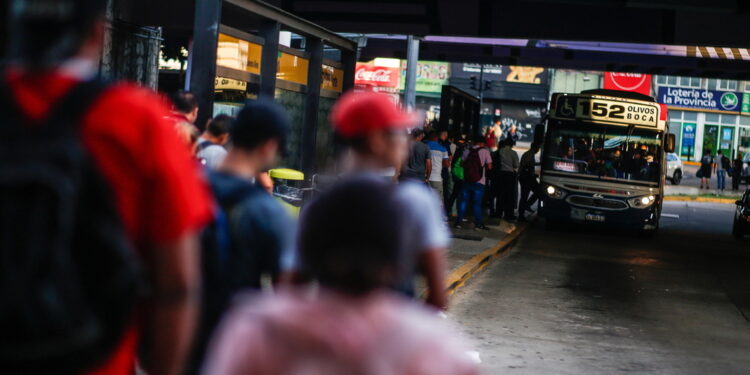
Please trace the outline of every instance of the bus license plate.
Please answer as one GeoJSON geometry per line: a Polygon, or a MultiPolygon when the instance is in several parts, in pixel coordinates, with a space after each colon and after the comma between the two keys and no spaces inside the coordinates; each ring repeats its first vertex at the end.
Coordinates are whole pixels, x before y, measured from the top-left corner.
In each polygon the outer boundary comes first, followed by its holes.
{"type": "Polygon", "coordinates": [[[590,213],[585,215],[585,220],[587,221],[600,222],[604,222],[605,220],[605,215],[591,214],[590,213]]]}

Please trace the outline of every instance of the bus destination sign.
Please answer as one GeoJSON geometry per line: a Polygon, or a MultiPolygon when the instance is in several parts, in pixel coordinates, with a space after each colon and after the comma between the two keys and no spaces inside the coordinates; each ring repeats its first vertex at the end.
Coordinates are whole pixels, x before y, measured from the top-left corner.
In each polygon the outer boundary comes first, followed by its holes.
{"type": "Polygon", "coordinates": [[[560,95],[557,99],[556,107],[554,117],[566,119],[574,119],[603,122],[613,123],[625,125],[633,125],[653,127],[658,127],[660,115],[659,115],[660,107],[656,104],[636,103],[632,102],[608,99],[590,96],[560,95]]]}

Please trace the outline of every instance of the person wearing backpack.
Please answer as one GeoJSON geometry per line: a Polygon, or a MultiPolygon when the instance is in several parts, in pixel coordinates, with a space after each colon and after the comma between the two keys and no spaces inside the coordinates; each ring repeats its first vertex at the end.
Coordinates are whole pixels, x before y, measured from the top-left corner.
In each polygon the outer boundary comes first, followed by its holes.
{"type": "Polygon", "coordinates": [[[229,141],[229,135],[230,125],[233,121],[233,117],[223,114],[219,114],[208,122],[206,129],[200,137],[196,146],[196,155],[199,161],[207,168],[213,170],[217,169],[220,164],[226,156],[227,152],[225,147],[229,141]]]}
{"type": "Polygon", "coordinates": [[[207,345],[224,312],[228,309],[232,298],[237,292],[245,290],[260,290],[262,276],[270,276],[275,284],[283,270],[291,270],[294,265],[294,248],[295,224],[282,205],[255,180],[258,173],[274,166],[286,143],[289,121],[282,108],[272,102],[254,101],[247,104],[239,113],[230,130],[233,146],[216,171],[209,173],[209,180],[217,202],[215,220],[204,232],[202,238],[202,262],[204,299],[200,325],[189,367],[188,374],[199,374],[207,345]]]}
{"type": "Polygon", "coordinates": [[[726,178],[727,174],[731,174],[732,167],[730,159],[724,155],[722,150],[719,150],[717,157],[720,161],[716,165],[717,183],[717,187],[720,191],[724,191],[726,187],[726,178]]]}
{"type": "Polygon", "coordinates": [[[452,186],[451,193],[446,203],[446,208],[449,218],[452,216],[454,204],[460,204],[460,198],[463,190],[464,180],[464,169],[462,163],[463,161],[462,156],[465,149],[465,142],[462,139],[454,144],[455,148],[451,163],[452,167],[451,170],[452,186]]]}
{"type": "Polygon", "coordinates": [[[130,84],[106,83],[97,78],[106,27],[106,0],[61,0],[51,1],[13,0],[10,5],[8,67],[0,76],[0,110],[4,136],[0,138],[0,217],[13,217],[0,223],[0,313],[0,372],[15,374],[87,374],[130,375],[135,373],[137,349],[140,354],[139,363],[151,374],[180,374],[192,339],[199,306],[199,273],[198,232],[211,218],[211,198],[197,166],[168,119],[169,111],[156,93],[130,84]]]}
{"type": "Polygon", "coordinates": [[[464,171],[464,185],[462,189],[462,197],[459,203],[458,214],[454,226],[457,230],[462,228],[461,224],[466,213],[468,203],[471,199],[473,209],[475,230],[488,230],[483,221],[483,196],[485,191],[486,179],[486,171],[493,168],[491,155],[485,146],[485,138],[480,136],[476,138],[474,144],[469,149],[464,151],[462,157],[463,161],[462,164],[464,171]]]}

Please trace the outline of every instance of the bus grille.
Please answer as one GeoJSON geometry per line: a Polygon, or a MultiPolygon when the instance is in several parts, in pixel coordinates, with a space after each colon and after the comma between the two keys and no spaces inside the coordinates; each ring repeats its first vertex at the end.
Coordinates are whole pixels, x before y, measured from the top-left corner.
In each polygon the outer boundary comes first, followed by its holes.
{"type": "Polygon", "coordinates": [[[585,196],[572,195],[567,199],[568,203],[579,206],[583,206],[597,209],[608,210],[624,210],[628,208],[627,202],[617,200],[598,198],[596,198],[585,196]]]}

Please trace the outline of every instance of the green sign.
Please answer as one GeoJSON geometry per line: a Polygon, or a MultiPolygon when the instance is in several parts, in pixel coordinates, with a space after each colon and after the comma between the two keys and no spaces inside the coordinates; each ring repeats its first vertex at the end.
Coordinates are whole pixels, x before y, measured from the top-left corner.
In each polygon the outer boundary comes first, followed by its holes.
{"type": "Polygon", "coordinates": [[[750,93],[743,93],[743,98],[741,108],[741,114],[750,114],[750,93]]]}
{"type": "MultiPolygon", "coordinates": [[[[433,93],[441,93],[443,85],[447,84],[448,82],[450,67],[450,63],[431,61],[418,61],[417,66],[416,92],[433,93]]],[[[401,79],[399,85],[399,90],[404,90],[405,86],[406,64],[406,60],[401,60],[401,79]]]]}

